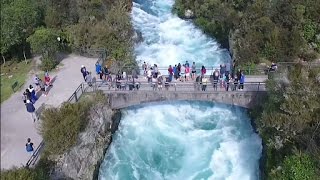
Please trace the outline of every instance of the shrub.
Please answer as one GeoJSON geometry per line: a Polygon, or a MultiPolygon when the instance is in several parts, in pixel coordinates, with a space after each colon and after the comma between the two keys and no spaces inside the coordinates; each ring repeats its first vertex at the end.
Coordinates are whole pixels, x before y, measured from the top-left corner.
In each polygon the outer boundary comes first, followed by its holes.
{"type": "Polygon", "coordinates": [[[273,174],[273,178],[277,179],[290,180],[311,180],[316,179],[316,167],[313,161],[308,154],[298,154],[297,155],[293,155],[287,156],[284,160],[282,170],[281,172],[274,175],[273,174]]]}
{"type": "Polygon", "coordinates": [[[1,171],[1,180],[40,180],[49,179],[49,174],[52,163],[48,161],[45,159],[41,159],[35,168],[28,168],[24,167],[20,168],[14,168],[9,170],[1,171]]]}
{"type": "Polygon", "coordinates": [[[58,155],[63,153],[70,148],[76,144],[80,133],[85,129],[87,124],[90,111],[92,105],[99,103],[99,100],[105,101],[103,93],[97,93],[92,96],[86,96],[82,98],[79,102],[73,104],[69,103],[65,103],[59,108],[47,108],[42,114],[42,123],[40,128],[40,132],[45,142],[45,148],[44,150],[46,155],[58,155]]]}
{"type": "Polygon", "coordinates": [[[43,58],[41,63],[41,67],[40,65],[41,70],[46,71],[44,72],[49,71],[55,68],[58,63],[57,61],[52,58],[48,57],[47,58],[43,58]]]}
{"type": "Polygon", "coordinates": [[[49,108],[44,111],[42,115],[42,122],[40,130],[44,140],[46,142],[45,149],[46,153],[51,154],[62,154],[66,150],[76,144],[78,137],[79,133],[84,129],[87,123],[87,119],[89,107],[89,103],[85,102],[80,102],[73,104],[69,103],[65,103],[59,108],[49,108]]]}

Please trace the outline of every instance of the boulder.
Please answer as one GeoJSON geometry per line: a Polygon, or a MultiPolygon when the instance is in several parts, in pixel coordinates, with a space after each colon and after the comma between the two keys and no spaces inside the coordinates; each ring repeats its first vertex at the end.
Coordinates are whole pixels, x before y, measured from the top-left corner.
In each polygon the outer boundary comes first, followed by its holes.
{"type": "Polygon", "coordinates": [[[137,30],[135,30],[133,35],[133,39],[135,43],[139,43],[143,41],[143,37],[141,32],[137,30]]]}

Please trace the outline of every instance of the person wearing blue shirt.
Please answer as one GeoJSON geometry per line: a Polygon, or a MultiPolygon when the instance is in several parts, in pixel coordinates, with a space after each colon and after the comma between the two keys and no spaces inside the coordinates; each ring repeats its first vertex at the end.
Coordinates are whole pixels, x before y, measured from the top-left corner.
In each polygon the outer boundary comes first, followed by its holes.
{"type": "Polygon", "coordinates": [[[98,76],[98,78],[101,72],[101,66],[98,62],[95,64],[96,70],[96,72],[98,76]]]}
{"type": "Polygon", "coordinates": [[[244,86],[245,77],[242,71],[241,74],[239,82],[240,82],[239,89],[243,90],[244,86]]]}
{"type": "Polygon", "coordinates": [[[189,66],[190,68],[189,63],[187,60],[185,64],[188,68],[189,66]]]}

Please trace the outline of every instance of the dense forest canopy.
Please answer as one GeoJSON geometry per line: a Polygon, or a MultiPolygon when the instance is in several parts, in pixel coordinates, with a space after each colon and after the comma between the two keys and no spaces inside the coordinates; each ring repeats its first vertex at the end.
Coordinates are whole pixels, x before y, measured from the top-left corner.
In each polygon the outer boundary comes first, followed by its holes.
{"type": "Polygon", "coordinates": [[[18,58],[16,59],[27,58],[31,52],[42,55],[44,62],[51,62],[54,64],[45,63],[49,69],[54,67],[55,55],[57,51],[87,52],[91,49],[106,49],[110,57],[125,65],[134,64],[133,47],[133,43],[132,36],[134,32],[131,24],[129,12],[132,5],[130,0],[122,0],[118,1],[106,0],[96,0],[92,1],[86,0],[14,0],[10,1],[1,1],[1,54],[4,63],[6,59],[18,58]]]}
{"type": "Polygon", "coordinates": [[[264,60],[273,61],[293,61],[297,59],[312,60],[316,58],[320,51],[320,4],[318,0],[254,0],[176,0],[174,10],[180,17],[184,17],[186,10],[191,10],[194,14],[194,22],[206,33],[216,38],[223,46],[229,46],[229,36],[233,42],[234,57],[239,64],[254,63],[258,63],[264,60]]]}

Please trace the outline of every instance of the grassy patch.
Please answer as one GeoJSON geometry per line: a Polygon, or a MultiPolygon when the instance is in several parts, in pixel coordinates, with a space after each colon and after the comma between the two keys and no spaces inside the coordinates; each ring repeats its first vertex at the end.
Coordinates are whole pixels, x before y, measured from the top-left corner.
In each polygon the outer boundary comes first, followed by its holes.
{"type": "Polygon", "coordinates": [[[19,168],[15,168],[8,170],[1,171],[1,180],[42,180],[51,178],[49,176],[50,168],[52,167],[53,163],[53,162],[46,160],[48,159],[41,158],[37,165],[33,168],[29,168],[23,167],[19,168]]]}
{"type": "Polygon", "coordinates": [[[14,62],[8,62],[6,66],[1,66],[1,103],[9,98],[13,93],[11,86],[17,81],[18,83],[17,87],[15,89],[16,91],[20,90],[23,86],[27,78],[27,76],[32,67],[32,63],[29,62],[27,65],[24,61],[18,63],[14,62]]]}

